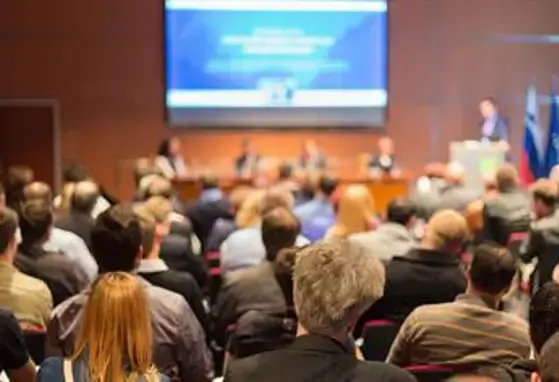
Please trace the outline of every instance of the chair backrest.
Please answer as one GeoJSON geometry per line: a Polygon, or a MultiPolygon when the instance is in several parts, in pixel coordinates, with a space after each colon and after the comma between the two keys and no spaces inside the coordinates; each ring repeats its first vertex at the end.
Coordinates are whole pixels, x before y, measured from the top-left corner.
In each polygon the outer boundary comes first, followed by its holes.
{"type": "Polygon", "coordinates": [[[33,330],[30,331],[24,331],[23,336],[26,346],[31,357],[35,364],[40,365],[45,358],[45,352],[46,336],[47,336],[45,331],[33,330]]]}
{"type": "Polygon", "coordinates": [[[390,348],[400,329],[400,324],[396,322],[388,320],[373,320],[366,323],[363,328],[362,335],[363,344],[362,349],[363,354],[366,360],[377,361],[383,361],[387,358],[390,348]]]}
{"type": "Polygon", "coordinates": [[[440,382],[452,377],[456,372],[453,368],[445,366],[433,365],[415,365],[407,367],[405,369],[415,376],[418,382],[440,382]]]}

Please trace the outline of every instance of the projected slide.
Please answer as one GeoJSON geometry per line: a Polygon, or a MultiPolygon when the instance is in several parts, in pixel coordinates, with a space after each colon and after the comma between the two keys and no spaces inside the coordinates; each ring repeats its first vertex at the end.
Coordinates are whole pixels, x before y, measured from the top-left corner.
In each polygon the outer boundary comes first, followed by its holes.
{"type": "Polygon", "coordinates": [[[252,124],[248,119],[255,118],[254,124],[302,126],[322,118],[327,122],[357,124],[382,124],[387,99],[386,84],[386,14],[387,8],[386,1],[250,0],[167,0],[166,5],[166,53],[167,87],[166,100],[171,122],[175,124],[204,123],[221,125],[252,124]],[[351,109],[358,109],[363,112],[355,114],[351,109]]]}

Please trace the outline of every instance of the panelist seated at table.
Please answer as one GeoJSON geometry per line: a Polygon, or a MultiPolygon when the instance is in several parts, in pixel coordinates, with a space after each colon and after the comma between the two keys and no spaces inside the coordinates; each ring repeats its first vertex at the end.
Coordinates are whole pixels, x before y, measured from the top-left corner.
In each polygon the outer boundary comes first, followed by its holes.
{"type": "Polygon", "coordinates": [[[245,177],[252,176],[256,171],[261,160],[261,156],[257,153],[255,148],[250,140],[245,140],[242,144],[242,149],[241,153],[237,158],[235,164],[235,169],[237,176],[245,177]]]}
{"type": "Polygon", "coordinates": [[[175,137],[164,140],[160,143],[155,161],[155,165],[162,174],[169,179],[182,178],[188,176],[188,170],[184,159],[182,155],[182,145],[180,139],[175,137]]]}
{"type": "Polygon", "coordinates": [[[321,152],[318,146],[314,140],[308,140],[303,143],[302,152],[299,160],[299,164],[302,169],[309,171],[324,170],[327,166],[327,162],[325,156],[321,152]]]}
{"type": "Polygon", "coordinates": [[[386,136],[379,139],[377,146],[378,146],[378,152],[374,155],[370,157],[368,165],[368,170],[371,175],[376,176],[388,175],[397,176],[400,172],[396,164],[394,143],[392,139],[386,136]]]}

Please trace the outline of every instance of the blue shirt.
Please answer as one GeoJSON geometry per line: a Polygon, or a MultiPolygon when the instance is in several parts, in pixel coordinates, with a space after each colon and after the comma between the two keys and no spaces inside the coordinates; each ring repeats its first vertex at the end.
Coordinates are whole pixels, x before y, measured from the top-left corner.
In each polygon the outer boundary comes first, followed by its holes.
{"type": "Polygon", "coordinates": [[[213,188],[215,189],[211,189],[203,190],[200,195],[199,200],[202,202],[214,202],[220,200],[224,198],[224,194],[223,191],[217,188],[213,188]]]}
{"type": "Polygon", "coordinates": [[[335,222],[335,213],[332,204],[325,198],[316,198],[297,207],[296,206],[293,212],[300,220],[302,228],[302,234],[312,242],[315,242],[323,238],[327,231],[335,222]]]}

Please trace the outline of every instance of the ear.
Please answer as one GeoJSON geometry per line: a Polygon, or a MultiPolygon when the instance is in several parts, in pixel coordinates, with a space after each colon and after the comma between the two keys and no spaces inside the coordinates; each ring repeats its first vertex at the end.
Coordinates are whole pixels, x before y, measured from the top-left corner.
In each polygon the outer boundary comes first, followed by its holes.
{"type": "Polygon", "coordinates": [[[530,382],[542,382],[542,381],[539,375],[535,372],[531,374],[530,382]]]}

